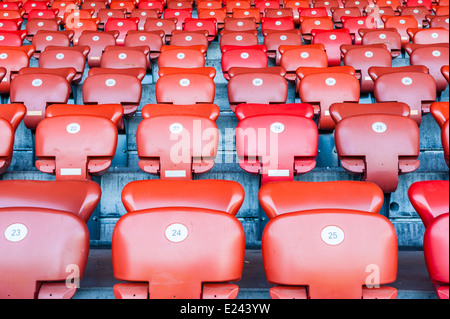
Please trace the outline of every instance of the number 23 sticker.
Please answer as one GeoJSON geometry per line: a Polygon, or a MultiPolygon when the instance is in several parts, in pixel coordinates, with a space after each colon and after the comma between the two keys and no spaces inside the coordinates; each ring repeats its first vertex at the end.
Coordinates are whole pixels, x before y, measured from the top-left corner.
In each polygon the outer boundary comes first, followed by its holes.
{"type": "Polygon", "coordinates": [[[7,227],[4,233],[5,238],[9,241],[12,242],[18,242],[24,240],[28,233],[28,231],[27,227],[23,224],[19,223],[15,223],[7,227]]]}

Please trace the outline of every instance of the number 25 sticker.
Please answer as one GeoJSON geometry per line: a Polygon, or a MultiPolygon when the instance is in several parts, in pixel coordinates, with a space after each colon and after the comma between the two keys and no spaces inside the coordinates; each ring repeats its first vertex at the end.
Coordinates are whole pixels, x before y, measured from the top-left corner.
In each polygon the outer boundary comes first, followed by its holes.
{"type": "Polygon", "coordinates": [[[345,236],[344,231],[340,228],[336,226],[327,226],[322,230],[321,235],[322,241],[329,245],[334,246],[341,244],[344,240],[345,236]]]}
{"type": "Polygon", "coordinates": [[[18,242],[24,240],[28,233],[28,231],[27,227],[23,224],[19,223],[15,223],[7,227],[4,233],[5,238],[9,241],[12,242],[18,242]]]}

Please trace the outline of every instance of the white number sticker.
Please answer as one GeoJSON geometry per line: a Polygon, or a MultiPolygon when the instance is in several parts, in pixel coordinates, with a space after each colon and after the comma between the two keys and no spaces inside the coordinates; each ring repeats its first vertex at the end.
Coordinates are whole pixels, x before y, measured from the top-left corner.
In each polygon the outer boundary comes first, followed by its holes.
{"type": "Polygon", "coordinates": [[[280,134],[280,133],[284,132],[285,128],[284,124],[278,122],[271,124],[271,131],[276,134],[280,134]]]}
{"type": "Polygon", "coordinates": [[[179,243],[185,240],[188,236],[189,232],[186,226],[180,223],[175,223],[168,226],[165,231],[165,237],[170,241],[174,243],[179,243]]]}
{"type": "Polygon", "coordinates": [[[70,134],[76,134],[80,132],[81,128],[81,126],[77,123],[73,123],[69,124],[66,128],[67,132],[70,134]]]}
{"type": "Polygon", "coordinates": [[[178,123],[173,123],[175,124],[170,125],[169,129],[171,133],[176,134],[178,134],[182,132],[184,128],[182,124],[178,123]]]}
{"type": "Polygon", "coordinates": [[[373,131],[375,131],[377,133],[384,133],[387,129],[387,127],[385,123],[381,122],[376,122],[374,123],[373,123],[372,127],[373,131]]]}
{"type": "Polygon", "coordinates": [[[190,83],[189,79],[181,79],[179,83],[180,83],[180,85],[185,87],[190,85],[190,83]]]}
{"type": "Polygon", "coordinates": [[[15,223],[7,227],[4,233],[5,238],[9,241],[12,242],[18,242],[24,240],[28,233],[28,231],[27,227],[23,224],[19,223],[15,223]]]}
{"type": "Polygon", "coordinates": [[[340,228],[336,226],[327,226],[322,230],[321,235],[322,241],[329,245],[334,246],[341,244],[344,241],[345,237],[344,231],[340,228]]]}
{"type": "Polygon", "coordinates": [[[40,79],[36,79],[32,81],[32,86],[36,87],[40,87],[43,83],[44,82],[40,79]]]}
{"type": "Polygon", "coordinates": [[[105,82],[106,86],[110,87],[114,87],[116,85],[116,81],[113,79],[109,79],[105,82]]]}
{"type": "Polygon", "coordinates": [[[259,78],[257,78],[252,81],[252,82],[254,86],[259,86],[263,85],[263,80],[259,78]]]}

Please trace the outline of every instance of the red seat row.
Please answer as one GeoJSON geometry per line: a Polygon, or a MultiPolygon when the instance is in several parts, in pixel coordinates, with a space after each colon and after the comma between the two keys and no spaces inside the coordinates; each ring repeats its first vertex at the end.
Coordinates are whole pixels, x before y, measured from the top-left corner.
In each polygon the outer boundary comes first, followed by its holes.
{"type": "MultiPolygon", "coordinates": [[[[375,184],[365,182],[341,181],[337,182],[285,182],[265,184],[259,194],[260,202],[270,219],[263,234],[262,251],[267,280],[273,285],[270,292],[272,298],[321,298],[392,299],[397,297],[397,289],[385,285],[395,282],[397,274],[397,239],[395,229],[388,219],[378,213],[383,203],[383,193],[375,184]]],[[[223,299],[237,297],[244,263],[245,247],[244,231],[236,216],[244,199],[244,190],[237,182],[216,180],[186,181],[151,180],[131,182],[122,191],[122,199],[128,213],[117,222],[113,233],[112,252],[114,276],[120,282],[113,287],[116,298],[137,299],[186,298],[223,299]],[[182,258],[182,264],[173,261],[182,258]],[[206,191],[209,195],[207,199],[203,195],[206,191]]],[[[0,226],[5,235],[0,238],[0,250],[9,256],[0,262],[0,298],[70,298],[75,295],[86,266],[89,250],[89,234],[85,223],[101,197],[100,187],[92,181],[0,181],[0,226]]],[[[431,278],[440,298],[448,297],[448,259],[444,254],[448,249],[448,212],[436,217],[448,207],[448,182],[432,181],[414,184],[409,191],[421,217],[429,221],[424,240],[425,255],[431,278]]]]}

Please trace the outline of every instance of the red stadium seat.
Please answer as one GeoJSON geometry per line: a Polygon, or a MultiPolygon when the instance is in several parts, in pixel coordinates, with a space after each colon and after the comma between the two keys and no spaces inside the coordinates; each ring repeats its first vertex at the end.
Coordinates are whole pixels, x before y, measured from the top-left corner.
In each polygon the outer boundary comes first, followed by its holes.
{"type": "Polygon", "coordinates": [[[119,35],[117,39],[116,40],[116,44],[123,47],[125,40],[128,31],[137,31],[138,27],[139,19],[137,18],[120,19],[118,18],[110,18],[105,24],[105,31],[119,31],[119,35]]]}
{"type": "Polygon", "coordinates": [[[42,31],[38,31],[33,37],[31,44],[35,46],[36,50],[33,56],[39,60],[40,53],[44,52],[47,46],[51,46],[68,47],[72,44],[72,41],[74,34],[72,31],[48,31],[44,30],[42,31]]]}
{"type": "Polygon", "coordinates": [[[388,50],[390,51],[393,58],[400,56],[402,52],[402,43],[401,36],[395,29],[391,28],[392,29],[360,29],[359,33],[362,37],[361,44],[364,45],[381,44],[385,44],[388,50]]]}
{"type": "Polygon", "coordinates": [[[170,39],[173,31],[176,30],[176,19],[167,19],[151,18],[147,18],[144,27],[144,31],[161,31],[165,32],[166,42],[169,42],[170,39]]]}
{"type": "Polygon", "coordinates": [[[449,30],[442,28],[428,28],[426,29],[412,28],[407,30],[408,33],[414,44],[428,44],[449,43],[449,30]]]}
{"type": "Polygon", "coordinates": [[[199,19],[187,18],[186,20],[185,18],[184,30],[187,31],[195,31],[206,30],[208,33],[208,41],[212,41],[216,38],[218,31],[217,23],[217,19],[213,18],[205,19],[199,19]]]}
{"type": "Polygon", "coordinates": [[[428,15],[426,18],[429,23],[430,28],[444,28],[448,30],[449,30],[449,16],[442,16],[428,15]]]}
{"type": "Polygon", "coordinates": [[[262,249],[264,266],[268,282],[277,285],[270,290],[271,298],[276,299],[286,298],[299,299],[395,299],[398,291],[393,287],[381,286],[396,281],[398,249],[396,232],[391,222],[385,216],[367,212],[345,209],[321,209],[293,212],[280,216],[269,221],[265,228],[262,239],[262,249]],[[378,275],[376,278],[371,278],[374,271],[378,275]]]}
{"type": "Polygon", "coordinates": [[[43,119],[39,124],[36,131],[36,158],[37,156],[36,167],[42,172],[55,175],[57,180],[88,180],[92,179],[92,175],[102,175],[108,170],[114,157],[116,151],[118,135],[116,125],[110,120],[104,117],[88,115],[67,115],[43,119]]]}
{"type": "Polygon", "coordinates": [[[101,58],[100,68],[105,68],[122,69],[135,68],[140,68],[146,70],[152,66],[149,63],[148,54],[150,53],[150,49],[148,46],[136,47],[127,47],[107,46],[101,58]]]}
{"type": "Polygon", "coordinates": [[[15,181],[0,181],[1,194],[0,199],[1,214],[0,223],[6,231],[0,242],[0,249],[10,257],[0,262],[0,299],[68,299],[73,297],[76,292],[85,269],[89,253],[89,234],[86,223],[100,201],[101,189],[97,183],[84,181],[47,181],[13,180],[15,181]]]}
{"type": "Polygon", "coordinates": [[[418,23],[418,27],[421,28],[427,27],[429,26],[429,22],[426,18],[430,13],[430,11],[424,6],[418,6],[414,7],[399,7],[400,15],[403,16],[413,16],[416,20],[418,23]]]}
{"type": "Polygon", "coordinates": [[[0,59],[2,67],[6,70],[6,74],[3,78],[2,82],[0,82],[0,94],[9,94],[10,90],[11,81],[17,74],[22,68],[29,66],[31,56],[33,55],[35,48],[34,46],[24,46],[20,47],[0,47],[0,59]]]}
{"type": "Polygon", "coordinates": [[[222,69],[223,75],[226,80],[229,80],[228,70],[233,67],[238,67],[261,68],[268,67],[268,57],[266,53],[267,48],[264,46],[248,47],[232,46],[230,47],[223,47],[222,50],[223,52],[221,60],[222,69]]]}
{"type": "Polygon", "coordinates": [[[423,222],[426,229],[424,236],[423,246],[425,259],[429,274],[437,295],[442,299],[449,299],[449,293],[448,288],[449,282],[448,259],[449,233],[448,229],[449,219],[448,209],[449,205],[449,185],[448,181],[443,181],[434,180],[428,181],[415,182],[411,185],[408,192],[409,198],[413,206],[423,222]]]}
{"type": "Polygon", "coordinates": [[[74,45],[78,45],[79,39],[82,34],[86,31],[90,31],[95,32],[98,30],[98,26],[100,22],[101,21],[97,18],[92,18],[88,19],[81,19],[77,21],[78,22],[72,24],[66,23],[65,26],[65,30],[70,30],[74,32],[73,40],[72,40],[74,45]]]}
{"type": "MultiPolygon", "coordinates": [[[[393,73],[384,74],[375,79],[374,95],[377,102],[392,102],[394,101],[407,103],[411,110],[411,118],[415,120],[418,125],[421,125],[422,114],[430,113],[430,105],[436,101],[436,83],[433,77],[429,74],[417,72],[397,72],[393,73]]],[[[369,75],[371,72],[369,68],[369,75]]]]}
{"type": "MultiPolygon", "coordinates": [[[[165,46],[160,55],[158,62],[159,68],[171,67],[182,68],[196,68],[205,67],[205,57],[204,53],[195,46],[191,47],[173,47],[171,44],[166,50],[165,46]]],[[[207,49],[203,47],[205,50],[207,49]]]]}
{"type": "Polygon", "coordinates": [[[90,48],[90,51],[87,57],[87,63],[90,68],[99,67],[101,61],[101,57],[104,51],[107,46],[116,46],[116,39],[120,33],[117,31],[105,32],[97,31],[86,31],[79,37],[78,45],[82,46],[86,46],[90,48]]]}
{"type": "Polygon", "coordinates": [[[375,183],[356,181],[339,181],[317,182],[281,182],[274,184],[266,184],[261,187],[258,195],[261,206],[270,220],[280,215],[304,211],[319,209],[348,209],[376,214],[380,213],[384,200],[384,195],[381,189],[375,183]],[[298,194],[293,197],[292,194],[298,194]]]}
{"type": "MultiPolygon", "coordinates": [[[[315,106],[316,110],[316,113],[319,113],[319,129],[327,131],[334,129],[335,124],[329,113],[329,108],[333,103],[352,102],[358,103],[360,98],[360,85],[356,76],[348,73],[335,73],[333,67],[323,69],[325,73],[309,74],[302,78],[298,86],[300,99],[304,103],[309,103],[315,106]]],[[[299,69],[296,74],[299,75],[299,69]]]]}
{"type": "Polygon", "coordinates": [[[343,27],[343,22],[344,22],[346,18],[358,18],[362,17],[362,14],[359,8],[355,7],[351,7],[343,8],[336,7],[331,9],[333,21],[336,27],[343,27]]]}
{"type": "Polygon", "coordinates": [[[156,99],[157,103],[188,104],[207,103],[209,104],[214,103],[215,93],[215,84],[213,79],[206,75],[200,74],[178,73],[180,74],[172,74],[164,76],[158,79],[155,90],[156,90],[156,99]]]}
{"type": "Polygon", "coordinates": [[[155,32],[148,31],[144,31],[138,30],[140,31],[129,31],[125,39],[125,44],[124,42],[125,47],[132,47],[147,46],[150,48],[149,59],[150,59],[149,63],[151,63],[151,60],[156,59],[160,56],[161,49],[165,42],[165,35],[163,31],[153,31],[155,32]]]}
{"type": "Polygon", "coordinates": [[[337,66],[341,64],[341,60],[342,54],[340,49],[341,45],[352,45],[352,39],[350,34],[348,30],[342,29],[330,31],[324,30],[313,30],[312,33],[313,38],[311,44],[323,44],[328,57],[328,66],[337,66]]]}
{"type": "Polygon", "coordinates": [[[0,28],[0,46],[12,46],[16,47],[18,46],[22,46],[27,33],[26,30],[14,31],[2,31],[0,28]]]}
{"type": "Polygon", "coordinates": [[[124,108],[124,116],[129,117],[135,114],[141,101],[142,91],[142,83],[137,77],[129,74],[122,74],[112,73],[110,74],[98,74],[87,77],[84,82],[82,92],[84,104],[121,104],[124,108]]]}
{"type": "Polygon", "coordinates": [[[138,29],[139,30],[143,32],[147,17],[148,18],[159,18],[159,14],[157,10],[151,9],[136,9],[136,8],[132,10],[130,17],[133,18],[139,18],[138,29]]]}
{"type": "Polygon", "coordinates": [[[13,154],[13,150],[15,137],[15,131],[25,115],[26,111],[26,106],[19,104],[11,104],[1,105],[0,103],[0,125],[1,139],[2,141],[0,145],[0,175],[4,173],[8,168],[11,162],[13,154]]]}
{"type": "Polygon", "coordinates": [[[177,20],[177,30],[183,30],[185,19],[190,18],[192,18],[192,12],[193,12],[192,8],[186,9],[173,9],[165,8],[163,18],[166,19],[171,19],[176,18],[177,20]]]}
{"type": "Polygon", "coordinates": [[[375,30],[376,28],[375,19],[371,16],[364,16],[360,17],[343,17],[342,20],[343,24],[343,28],[348,30],[352,37],[354,45],[360,45],[362,42],[362,37],[359,32],[362,29],[375,30]]]}
{"type": "Polygon", "coordinates": [[[362,180],[375,183],[382,188],[385,193],[390,193],[396,191],[398,184],[398,175],[412,172],[417,169],[420,163],[418,159],[419,153],[419,128],[414,120],[403,116],[387,114],[365,114],[346,118],[336,124],[335,135],[336,148],[342,167],[353,174],[362,175],[362,180]]]}
{"type": "Polygon", "coordinates": [[[275,64],[280,66],[281,53],[280,55],[279,48],[282,46],[301,46],[303,42],[301,35],[299,30],[295,29],[296,30],[290,30],[295,32],[285,31],[287,32],[281,31],[277,31],[271,32],[264,37],[264,44],[267,48],[267,54],[269,58],[275,59],[275,64]]]}
{"type": "Polygon", "coordinates": [[[224,29],[220,32],[229,31],[247,31],[255,33],[256,36],[258,34],[257,29],[258,25],[256,24],[255,19],[251,18],[243,17],[245,18],[227,18],[224,24],[224,29]]]}
{"type": "Polygon", "coordinates": [[[281,31],[295,30],[295,25],[292,17],[273,17],[275,18],[264,17],[261,21],[261,30],[263,34],[263,35],[267,35],[266,31],[272,30],[281,31]]]}
{"type": "Polygon", "coordinates": [[[324,68],[328,66],[328,56],[326,55],[325,48],[322,44],[315,44],[313,45],[287,46],[280,46],[279,51],[281,55],[280,61],[280,65],[286,70],[286,79],[291,81],[295,81],[297,77],[296,72],[299,67],[309,67],[324,68]]]}
{"type": "Polygon", "coordinates": [[[272,114],[252,116],[239,121],[236,131],[236,150],[240,167],[247,172],[261,175],[261,184],[277,181],[288,181],[293,180],[295,174],[302,174],[308,172],[315,168],[318,148],[318,132],[317,127],[312,119],[293,115],[282,114],[270,115],[272,114]],[[302,136],[301,140],[297,136],[302,136]]]}
{"type": "Polygon", "coordinates": [[[223,33],[220,38],[220,45],[221,49],[222,47],[227,45],[232,46],[255,46],[259,44],[258,37],[258,36],[250,32],[244,31],[228,31],[230,32],[223,33]]]}
{"type": "Polygon", "coordinates": [[[325,30],[330,31],[334,30],[334,25],[331,17],[327,16],[318,17],[317,18],[311,17],[300,17],[301,24],[300,25],[300,29],[302,36],[306,43],[310,43],[313,37],[311,32],[314,30],[325,30]]]}
{"type": "Polygon", "coordinates": [[[288,85],[285,78],[279,74],[261,73],[244,73],[232,77],[228,83],[228,97],[231,110],[234,111],[237,105],[243,103],[279,104],[286,103],[288,91],[288,85]]]}
{"type": "Polygon", "coordinates": [[[344,55],[343,64],[355,67],[356,75],[359,79],[361,84],[361,92],[365,93],[368,92],[372,92],[374,87],[374,83],[368,72],[369,68],[374,66],[385,67],[392,67],[392,60],[391,53],[389,52],[384,44],[376,44],[374,45],[351,45],[349,46],[345,45],[341,46],[341,50],[344,55]]]}
{"type": "Polygon", "coordinates": [[[64,104],[68,101],[71,91],[70,85],[66,78],[55,74],[23,74],[15,77],[11,84],[11,91],[10,93],[11,103],[16,103],[23,104],[27,107],[27,112],[24,119],[24,124],[28,129],[35,130],[39,122],[45,118],[45,112],[46,108],[49,104],[58,103],[64,104]]]}
{"type": "Polygon", "coordinates": [[[217,154],[219,133],[215,122],[206,117],[190,115],[164,115],[144,119],[138,126],[136,138],[137,142],[138,155],[140,159],[139,166],[143,171],[153,174],[159,174],[162,179],[172,179],[191,180],[193,174],[203,173],[211,169],[215,163],[214,161],[217,154]]]}
{"type": "Polygon", "coordinates": [[[383,14],[382,19],[384,20],[385,24],[385,28],[395,28],[400,35],[401,35],[402,43],[404,45],[410,42],[410,37],[407,32],[407,29],[412,28],[418,28],[418,23],[416,19],[412,16],[384,16],[383,14]]]}
{"type": "Polygon", "coordinates": [[[243,202],[243,190],[233,182],[217,181],[146,181],[131,183],[125,187],[123,199],[124,205],[132,210],[121,218],[115,228],[113,235],[113,261],[114,275],[117,279],[128,282],[115,285],[114,292],[116,298],[125,299],[203,299],[236,299],[239,287],[228,282],[239,280],[242,274],[245,254],[245,237],[243,227],[233,214],[243,202]],[[169,200],[168,194],[173,194],[173,190],[180,194],[178,198],[179,207],[173,207],[173,200],[169,200]],[[162,195],[154,198],[142,195],[153,189],[162,195]],[[210,200],[204,201],[204,190],[211,194],[210,200]],[[182,258],[183,263],[173,263],[173,258],[182,258]],[[220,230],[209,227],[214,224],[221,224],[220,230]],[[166,253],[154,255],[164,247],[166,253]],[[140,207],[139,211],[135,211],[135,207],[140,207]]]}
{"type": "Polygon", "coordinates": [[[427,67],[430,75],[432,75],[436,82],[437,91],[441,92],[445,90],[447,86],[448,82],[444,77],[441,71],[442,66],[448,63],[449,57],[449,48],[448,44],[443,44],[439,45],[433,44],[425,45],[411,44],[407,44],[405,47],[406,51],[409,55],[410,59],[410,65],[422,65],[427,67]]]}
{"type": "Polygon", "coordinates": [[[261,115],[278,115],[282,114],[289,115],[293,115],[312,119],[314,116],[314,109],[311,105],[304,103],[273,104],[249,104],[240,104],[236,107],[235,112],[236,117],[239,121],[249,117],[261,115]]]}
{"type": "MultiPolygon", "coordinates": [[[[5,19],[0,17],[0,30],[3,31],[20,31],[23,23],[23,19],[22,18],[16,19],[5,19]]],[[[14,4],[12,3],[6,3],[9,4],[14,4]]]]}
{"type": "Polygon", "coordinates": [[[233,8],[232,18],[237,18],[241,19],[246,18],[252,18],[254,19],[256,24],[259,25],[261,22],[261,14],[260,10],[256,8],[245,9],[237,8],[233,8]]]}
{"type": "Polygon", "coordinates": [[[87,56],[89,52],[90,48],[81,46],[69,47],[56,47],[51,46],[41,53],[39,60],[39,66],[43,68],[47,68],[51,69],[56,68],[63,68],[72,67],[77,70],[77,74],[73,80],[73,84],[77,85],[81,82],[85,69],[87,56]]]}

